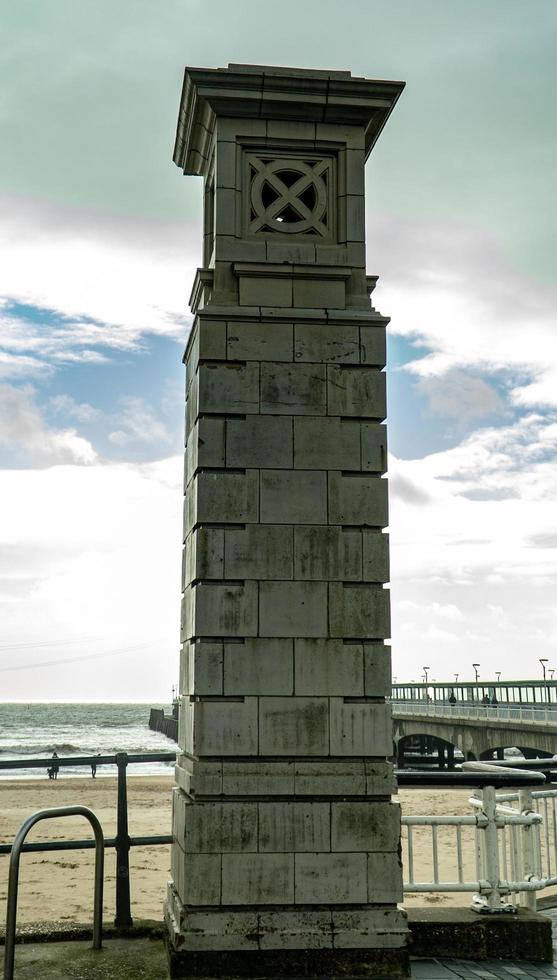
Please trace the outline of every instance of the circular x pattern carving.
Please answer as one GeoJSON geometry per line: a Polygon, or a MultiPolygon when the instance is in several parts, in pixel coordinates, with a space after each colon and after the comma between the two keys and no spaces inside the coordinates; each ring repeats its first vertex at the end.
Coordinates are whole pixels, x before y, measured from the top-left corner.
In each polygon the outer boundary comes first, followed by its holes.
{"type": "Polygon", "coordinates": [[[267,162],[252,158],[252,166],[256,171],[251,184],[250,198],[253,218],[250,224],[250,231],[254,232],[267,230],[291,234],[316,233],[323,236],[328,234],[327,221],[328,191],[324,176],[329,166],[329,160],[320,160],[313,165],[304,160],[282,158],[267,162]]]}

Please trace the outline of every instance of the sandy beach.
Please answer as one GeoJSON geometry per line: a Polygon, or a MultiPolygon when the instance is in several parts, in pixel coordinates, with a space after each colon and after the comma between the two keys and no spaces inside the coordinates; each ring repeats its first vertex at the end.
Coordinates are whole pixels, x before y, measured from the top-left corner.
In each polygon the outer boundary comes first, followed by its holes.
{"type": "MultiPolygon", "coordinates": [[[[67,851],[44,853],[29,853],[22,856],[18,910],[18,922],[54,920],[87,922],[91,919],[94,851],[67,851]]],[[[116,782],[115,778],[79,779],[62,776],[55,782],[44,779],[0,781],[0,841],[10,842],[22,821],[36,809],[58,805],[82,804],[90,807],[99,815],[106,837],[114,836],[116,828],[116,782]]],[[[170,846],[132,848],[130,852],[130,868],[132,915],[137,918],[160,918],[170,864],[170,846]]],[[[136,776],[128,780],[129,835],[170,833],[173,776],[136,776]]],[[[396,799],[401,803],[403,814],[411,815],[470,813],[470,790],[408,790],[402,790],[396,799]]],[[[82,838],[89,836],[87,822],[81,818],[67,818],[54,822],[43,822],[31,832],[29,840],[82,838]]],[[[432,864],[429,831],[414,831],[414,856],[415,880],[430,878],[432,864]]],[[[470,896],[459,894],[421,894],[405,895],[404,905],[467,905],[470,896]]],[[[114,849],[108,849],[106,856],[104,913],[108,922],[114,917],[115,868],[114,849]]],[[[456,871],[455,829],[441,827],[438,838],[441,866],[456,871]]],[[[0,855],[0,921],[4,921],[9,856],[0,855]]],[[[472,829],[463,831],[463,851],[465,866],[474,875],[474,840],[472,829]]],[[[403,859],[406,860],[406,848],[403,835],[403,859]]]]}
{"type": "MultiPolygon", "coordinates": [[[[92,915],[94,850],[22,854],[18,903],[18,922],[50,920],[89,922],[92,915]]],[[[106,838],[116,833],[116,779],[110,777],[94,779],[65,777],[62,773],[57,781],[42,779],[0,781],[0,842],[10,842],[24,819],[39,808],[79,804],[90,807],[99,817],[106,838]]],[[[138,918],[161,918],[163,901],[170,868],[170,846],[131,848],[130,853],[130,872],[132,915],[138,918]]],[[[173,776],[133,776],[127,780],[130,836],[171,833],[171,792],[174,784],[173,776]]],[[[84,818],[70,818],[42,822],[31,831],[28,840],[82,839],[91,836],[88,823],[84,818]]],[[[106,852],[104,898],[104,914],[108,922],[114,917],[115,877],[115,850],[109,847],[106,852]]],[[[0,854],[0,921],[4,922],[9,856],[0,854]]]]}

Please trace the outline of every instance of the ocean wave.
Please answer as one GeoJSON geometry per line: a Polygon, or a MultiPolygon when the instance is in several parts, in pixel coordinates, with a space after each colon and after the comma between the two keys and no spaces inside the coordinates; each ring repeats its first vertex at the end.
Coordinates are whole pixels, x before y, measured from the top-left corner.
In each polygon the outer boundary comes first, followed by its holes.
{"type": "Polygon", "coordinates": [[[93,750],[88,751],[82,746],[77,746],[70,743],[59,744],[61,743],[50,743],[4,745],[0,749],[0,755],[13,754],[29,756],[40,755],[57,751],[58,755],[82,755],[93,754],[93,750]]]}

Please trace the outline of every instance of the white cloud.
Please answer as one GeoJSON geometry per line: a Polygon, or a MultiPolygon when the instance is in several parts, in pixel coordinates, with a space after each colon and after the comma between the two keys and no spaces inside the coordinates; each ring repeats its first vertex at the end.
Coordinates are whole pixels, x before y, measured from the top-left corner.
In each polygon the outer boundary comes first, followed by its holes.
{"type": "Polygon", "coordinates": [[[461,370],[453,369],[438,377],[420,377],[417,383],[418,390],[427,398],[429,410],[434,414],[465,420],[482,417],[501,410],[502,402],[496,391],[481,378],[472,376],[461,370]]]}
{"type": "Polygon", "coordinates": [[[64,671],[60,666],[29,671],[8,671],[1,673],[2,697],[28,698],[31,684],[35,696],[72,700],[76,689],[85,698],[144,700],[166,698],[178,675],[181,514],[181,458],[173,457],[151,465],[97,464],[90,467],[58,466],[40,470],[3,471],[0,475],[0,493],[4,504],[0,513],[0,551],[8,556],[0,564],[0,628],[3,668],[91,654],[93,658],[64,671]]]}
{"type": "Polygon", "coordinates": [[[398,678],[415,676],[421,663],[430,663],[433,677],[449,676],[453,669],[472,675],[471,664],[475,659],[482,664],[481,677],[493,676],[496,669],[511,677],[537,677],[539,655],[555,661],[557,645],[557,544],[554,501],[557,495],[557,441],[554,422],[533,414],[507,427],[479,430],[456,447],[415,460],[392,460],[392,472],[423,492],[428,502],[416,512],[415,502],[398,493],[391,496],[391,586],[393,606],[393,654],[398,678]],[[483,500],[473,496],[473,490],[485,491],[483,500]],[[505,499],[495,499],[502,487],[505,499]],[[443,637],[438,630],[444,630],[452,635],[443,637]]]}
{"type": "Polygon", "coordinates": [[[114,422],[120,427],[109,433],[109,441],[117,446],[124,446],[130,443],[143,443],[161,447],[168,446],[173,439],[165,426],[154,414],[144,400],[138,397],[129,396],[121,399],[120,404],[120,411],[114,422]]]}
{"type": "Polygon", "coordinates": [[[201,229],[184,221],[174,222],[74,209],[42,201],[3,195],[0,199],[0,259],[3,301],[17,302],[53,311],[66,319],[53,325],[48,317],[36,324],[10,316],[6,310],[0,320],[0,344],[4,349],[5,364],[15,371],[22,367],[21,357],[31,357],[30,371],[49,360],[100,360],[103,355],[92,348],[98,345],[126,350],[140,345],[142,334],[152,333],[181,339],[185,337],[190,319],[187,300],[196,266],[201,229]]]}
{"type": "Polygon", "coordinates": [[[90,421],[96,418],[100,415],[100,411],[87,403],[78,403],[70,396],[65,394],[61,394],[50,398],[49,403],[50,406],[56,414],[62,414],[73,417],[82,422],[90,421]]]}
{"type": "MultiPolygon", "coordinates": [[[[557,290],[523,275],[506,259],[502,245],[482,228],[455,221],[403,219],[399,215],[375,213],[370,214],[368,248],[380,255],[380,281],[374,297],[378,307],[391,316],[391,331],[429,347],[432,352],[409,363],[406,368],[422,379],[438,379],[445,376],[465,379],[465,390],[461,392],[465,413],[480,405],[491,410],[498,406],[492,394],[481,385],[475,374],[507,373],[511,399],[520,406],[557,405],[557,290]]],[[[443,411],[456,412],[455,404],[444,392],[443,411]]],[[[429,389],[439,401],[440,389],[433,386],[429,389]]]]}
{"type": "Polygon", "coordinates": [[[0,386],[0,443],[17,452],[23,449],[28,464],[39,466],[51,465],[57,462],[72,462],[82,464],[92,464],[96,458],[96,453],[91,444],[72,428],[54,429],[47,426],[38,407],[34,401],[34,392],[30,386],[20,387],[5,384],[0,386]]]}

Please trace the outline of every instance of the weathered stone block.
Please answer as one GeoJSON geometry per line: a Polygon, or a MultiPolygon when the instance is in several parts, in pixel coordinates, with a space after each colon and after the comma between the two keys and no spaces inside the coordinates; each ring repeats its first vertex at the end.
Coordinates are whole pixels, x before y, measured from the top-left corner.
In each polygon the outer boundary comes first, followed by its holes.
{"type": "Polygon", "coordinates": [[[310,471],[266,470],[261,472],[260,483],[260,519],[262,523],[281,524],[327,524],[327,473],[318,471],[310,471]]]}
{"type": "Polygon", "coordinates": [[[392,683],[391,662],[391,649],[380,642],[364,642],[365,696],[386,696],[390,695],[392,683]]]}
{"type": "Polygon", "coordinates": [[[205,640],[196,640],[185,643],[181,653],[181,677],[180,690],[184,695],[213,696],[219,696],[223,694],[223,642],[213,642],[205,640]]]}
{"type": "Polygon", "coordinates": [[[360,360],[360,339],[358,326],[350,324],[338,325],[318,322],[316,323],[295,323],[294,328],[294,360],[301,362],[334,363],[350,363],[357,364],[360,360]]]}
{"type": "Polygon", "coordinates": [[[342,852],[376,851],[385,852],[397,851],[400,838],[400,807],[396,804],[381,802],[352,802],[331,802],[331,850],[342,852]]]}
{"type": "Polygon", "coordinates": [[[294,854],[231,854],[223,853],[222,858],[222,904],[227,905],[249,905],[294,904],[294,854]]]}
{"type": "Polygon", "coordinates": [[[342,698],[330,698],[330,753],[334,756],[372,756],[385,758],[391,755],[393,750],[392,727],[390,709],[387,705],[371,701],[347,701],[342,698]]]}
{"type": "Polygon", "coordinates": [[[246,761],[239,762],[227,761],[223,762],[223,777],[222,781],[223,793],[228,795],[263,796],[270,795],[285,796],[294,794],[294,762],[288,761],[267,761],[263,763],[246,761]]]}
{"type": "Polygon", "coordinates": [[[199,854],[185,853],[176,841],[175,846],[179,850],[173,858],[172,872],[179,896],[185,905],[202,906],[210,906],[219,905],[221,898],[221,854],[199,854]]]}
{"type": "Polygon", "coordinates": [[[228,472],[224,470],[220,472],[200,472],[195,479],[188,497],[192,502],[192,510],[190,523],[232,523],[257,522],[259,514],[259,474],[257,470],[247,470],[243,472],[228,472]]]}
{"type": "Polygon", "coordinates": [[[307,697],[285,698],[281,697],[260,697],[259,702],[259,751],[261,755],[270,756],[282,755],[287,756],[327,755],[329,751],[329,711],[327,698],[307,697]]]}
{"type": "Polygon", "coordinates": [[[329,630],[332,637],[381,639],[390,636],[390,592],[373,583],[340,583],[330,582],[329,587],[329,630]]]}
{"type": "Polygon", "coordinates": [[[350,904],[367,902],[367,866],[365,854],[344,854],[300,853],[295,857],[295,904],[350,904]]]}
{"type": "Polygon", "coordinates": [[[294,553],[295,557],[294,574],[295,579],[322,581],[360,581],[362,577],[362,536],[359,530],[344,530],[338,526],[305,526],[294,527],[294,553]]]}
{"type": "Polygon", "coordinates": [[[240,275],[239,280],[239,301],[241,306],[267,306],[292,307],[293,291],[292,279],[285,277],[276,278],[271,276],[259,276],[255,277],[240,275]]]}
{"type": "Polygon", "coordinates": [[[186,730],[184,741],[179,743],[181,750],[191,755],[200,756],[207,755],[240,756],[257,754],[257,698],[247,697],[242,700],[235,701],[223,700],[211,700],[195,701],[190,707],[192,723],[186,730]]]}
{"type": "Polygon", "coordinates": [[[332,365],[327,366],[327,394],[328,414],[332,416],[367,417],[380,420],[386,417],[386,374],[372,367],[332,365]]]}
{"type": "Polygon", "coordinates": [[[194,425],[188,437],[185,456],[185,486],[187,486],[197,470],[204,467],[216,468],[225,467],[225,426],[224,419],[208,418],[200,418],[194,425]]]}
{"type": "Polygon", "coordinates": [[[333,942],[336,949],[343,949],[381,948],[392,949],[404,947],[408,934],[408,926],[404,912],[397,909],[369,909],[332,910],[332,926],[334,938],[333,942]]]}
{"type": "Polygon", "coordinates": [[[376,904],[394,904],[403,900],[402,877],[402,870],[401,863],[398,853],[368,853],[368,894],[367,901],[376,904]]]}
{"type": "Polygon", "coordinates": [[[181,608],[180,631],[181,642],[188,640],[193,634],[193,614],[192,587],[188,586],[185,590],[181,602],[181,608]]]}
{"type": "Polygon", "coordinates": [[[244,414],[257,413],[259,409],[259,364],[255,362],[240,363],[228,362],[210,362],[201,364],[198,371],[199,387],[199,413],[229,413],[244,414]]]}
{"type": "Polygon", "coordinates": [[[291,637],[301,636],[314,637],[327,636],[327,587],[325,582],[280,582],[260,581],[259,586],[259,634],[264,637],[280,636],[291,637]]]}
{"type": "Polygon", "coordinates": [[[353,421],[344,422],[340,419],[329,417],[316,418],[310,417],[294,418],[294,467],[300,469],[316,469],[359,470],[361,458],[360,443],[360,423],[353,421]]]}
{"type": "Polygon", "coordinates": [[[363,149],[356,149],[351,147],[347,148],[339,153],[339,184],[345,194],[363,196],[365,191],[364,170],[364,166],[365,162],[363,149]]]}
{"type": "Polygon", "coordinates": [[[218,579],[224,577],[224,549],[225,533],[223,528],[215,528],[200,526],[191,532],[186,543],[188,556],[186,585],[201,579],[218,579]]]}
{"type": "Polygon", "coordinates": [[[327,910],[300,910],[294,912],[277,910],[267,913],[260,913],[259,920],[260,949],[309,949],[330,948],[332,944],[331,912],[327,910]]]}
{"type": "Polygon", "coordinates": [[[306,852],[329,851],[331,847],[331,835],[330,804],[326,802],[292,802],[277,801],[259,804],[259,830],[258,834],[259,850],[263,852],[306,852]]]}
{"type": "Polygon", "coordinates": [[[262,413],[302,415],[324,415],[326,411],[327,399],[326,370],[325,365],[297,363],[293,364],[277,363],[261,363],[261,382],[260,409],[262,413]]]}
{"type": "Polygon", "coordinates": [[[343,309],[346,305],[344,281],[321,279],[316,279],[295,278],[293,282],[293,306],[299,309],[305,308],[312,309],[318,308],[343,309]]]}
{"type": "Polygon", "coordinates": [[[257,938],[258,918],[257,912],[244,912],[192,911],[188,909],[183,916],[181,927],[184,948],[191,951],[218,950],[257,950],[259,946],[257,938]]]}
{"type": "Polygon", "coordinates": [[[185,433],[186,441],[188,441],[192,430],[199,415],[199,383],[197,373],[192,378],[188,389],[185,413],[185,433]]]}
{"type": "Polygon", "coordinates": [[[236,227],[241,205],[241,197],[234,187],[229,187],[225,188],[219,188],[219,206],[215,213],[215,234],[220,235],[233,236],[236,231],[236,227]]]}
{"type": "Polygon", "coordinates": [[[198,368],[199,361],[207,359],[226,359],[226,321],[205,318],[203,315],[199,315],[194,322],[190,339],[186,352],[186,383],[187,389],[198,368]]]}
{"type": "Polygon", "coordinates": [[[365,760],[366,781],[368,797],[377,796],[389,796],[396,791],[396,783],[393,766],[387,762],[365,760]]]}
{"type": "Polygon", "coordinates": [[[173,788],[172,797],[172,832],[174,836],[178,841],[182,847],[185,835],[185,819],[186,797],[184,793],[177,786],[173,788]]]}
{"type": "Polygon", "coordinates": [[[233,235],[222,235],[218,234],[214,239],[216,263],[220,260],[224,262],[229,262],[241,260],[247,262],[261,262],[266,260],[266,249],[265,242],[261,241],[257,242],[253,241],[241,241],[233,235]]]}
{"type": "Polygon", "coordinates": [[[215,163],[216,163],[215,174],[216,183],[217,187],[230,188],[236,189],[238,185],[238,147],[236,143],[231,141],[218,140],[216,144],[215,163]]]}
{"type": "Polygon", "coordinates": [[[273,467],[288,468],[292,467],[293,452],[292,419],[288,417],[256,415],[242,420],[226,420],[226,464],[230,467],[273,467]]]}
{"type": "MultiPolygon", "coordinates": [[[[223,784],[223,763],[219,761],[210,761],[195,759],[180,754],[177,759],[177,764],[175,770],[177,783],[186,794],[193,796],[197,795],[204,796],[221,796],[223,784]]],[[[193,721],[193,704],[190,704],[189,699],[185,699],[187,707],[191,709],[191,716],[193,721]]]]}
{"type": "Polygon", "coordinates": [[[232,321],[227,324],[227,355],[229,359],[261,361],[282,361],[287,362],[293,360],[294,328],[292,323],[283,323],[251,321],[239,322],[232,321]]]}
{"type": "Polygon", "coordinates": [[[383,473],[387,471],[387,434],[385,425],[373,422],[360,424],[361,444],[361,466],[362,470],[370,472],[383,473]]]}
{"type": "Polygon", "coordinates": [[[257,635],[257,619],[258,583],[254,581],[246,581],[242,584],[206,581],[193,585],[192,635],[206,637],[217,636],[234,637],[253,636],[257,635]]]}
{"type": "Polygon", "coordinates": [[[361,355],[360,359],[362,364],[372,365],[379,368],[384,368],[386,361],[386,334],[384,324],[374,326],[360,326],[360,345],[361,355]]]}
{"type": "Polygon", "coordinates": [[[282,525],[258,525],[252,524],[242,528],[234,528],[225,530],[225,576],[230,579],[293,579],[293,529],[282,525]]]}
{"type": "Polygon", "coordinates": [[[184,849],[190,853],[256,852],[258,847],[258,819],[257,804],[233,801],[219,802],[197,802],[189,801],[184,808],[185,820],[184,849]]]}
{"type": "Polygon", "coordinates": [[[328,513],[330,524],[363,525],[382,528],[388,524],[387,482],[378,477],[367,474],[351,473],[347,474],[333,471],[328,473],[329,499],[328,513]]]}
{"type": "Polygon", "coordinates": [[[363,567],[362,576],[364,581],[383,583],[388,582],[390,577],[389,560],[389,538],[388,534],[365,528],[362,533],[363,557],[363,567]]]}
{"type": "Polygon", "coordinates": [[[267,261],[275,263],[285,263],[298,264],[315,263],[316,259],[316,247],[314,243],[300,242],[293,243],[267,240],[267,261]]]}
{"type": "Polygon", "coordinates": [[[342,640],[308,639],[295,639],[295,687],[296,695],[309,695],[364,696],[364,659],[362,646],[344,645],[342,640]]]}
{"type": "Polygon", "coordinates": [[[295,791],[297,796],[365,796],[367,791],[366,786],[366,772],[364,760],[351,760],[340,762],[333,760],[321,761],[300,761],[295,763],[295,791]]]}
{"type": "Polygon", "coordinates": [[[293,667],[293,640],[284,638],[246,638],[243,643],[224,643],[224,695],[292,695],[294,690],[293,667]]]}

